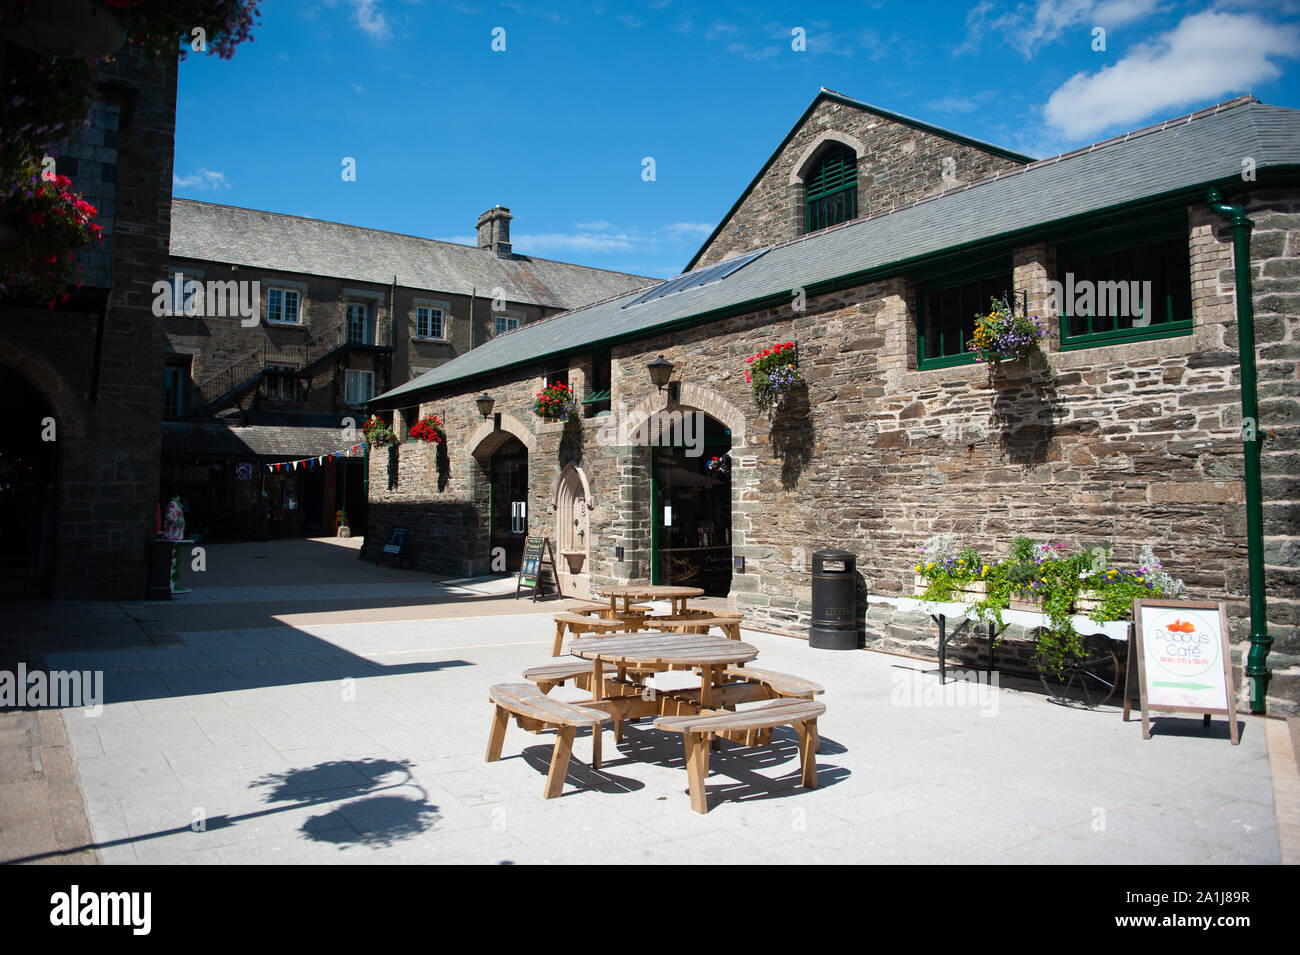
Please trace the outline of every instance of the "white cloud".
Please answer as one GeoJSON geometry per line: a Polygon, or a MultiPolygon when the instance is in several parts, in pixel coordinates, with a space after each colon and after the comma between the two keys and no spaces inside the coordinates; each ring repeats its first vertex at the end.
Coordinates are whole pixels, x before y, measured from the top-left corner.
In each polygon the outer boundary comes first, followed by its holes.
{"type": "Polygon", "coordinates": [[[205,168],[200,168],[196,173],[185,177],[173,175],[173,187],[192,189],[203,191],[208,189],[225,190],[230,189],[230,184],[226,181],[223,173],[205,168]]]}
{"type": "Polygon", "coordinates": [[[392,34],[385,17],[379,6],[377,0],[350,0],[353,10],[353,19],[357,26],[374,41],[382,42],[391,38],[392,34]]]}
{"type": "Polygon", "coordinates": [[[634,29],[639,28],[645,25],[645,21],[632,14],[619,14],[616,18],[626,26],[634,29]]]}
{"type": "Polygon", "coordinates": [[[990,33],[1000,34],[1004,42],[1018,50],[1026,59],[1030,59],[1045,46],[1055,41],[1069,30],[1079,29],[1081,44],[1091,42],[1090,29],[1097,26],[1111,29],[1146,18],[1157,10],[1160,0],[1041,0],[1031,5],[1022,4],[1012,11],[1002,12],[988,0],[981,0],[966,16],[967,40],[952,52],[954,56],[977,50],[984,36],[990,33]]]}
{"type": "Polygon", "coordinates": [[[709,223],[687,222],[676,222],[663,227],[662,231],[673,238],[699,237],[706,237],[713,231],[714,225],[709,223]]]}
{"type": "Polygon", "coordinates": [[[1282,71],[1272,59],[1300,54],[1300,27],[1271,23],[1255,15],[1207,11],[1185,18],[1174,29],[1151,43],[1137,46],[1118,62],[1095,73],[1077,73],[1052,94],[1044,109],[1046,121],[1072,138],[1092,137],[1116,125],[1132,126],[1142,120],[1190,104],[1209,104],[1276,78],[1282,71]]]}

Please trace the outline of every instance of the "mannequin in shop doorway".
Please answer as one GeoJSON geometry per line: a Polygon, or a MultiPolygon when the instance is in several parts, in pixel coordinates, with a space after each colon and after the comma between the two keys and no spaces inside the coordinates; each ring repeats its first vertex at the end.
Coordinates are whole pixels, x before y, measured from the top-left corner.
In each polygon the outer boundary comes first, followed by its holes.
{"type": "Polygon", "coordinates": [[[165,513],[163,537],[173,542],[170,586],[172,594],[183,594],[191,592],[179,586],[180,543],[185,537],[185,518],[182,498],[177,494],[172,497],[167,506],[165,513]]]}

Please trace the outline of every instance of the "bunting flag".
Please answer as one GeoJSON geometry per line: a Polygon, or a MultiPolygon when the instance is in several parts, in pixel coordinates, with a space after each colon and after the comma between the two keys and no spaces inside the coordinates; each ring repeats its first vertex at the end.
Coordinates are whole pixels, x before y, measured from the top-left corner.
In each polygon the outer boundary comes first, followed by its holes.
{"type": "Polygon", "coordinates": [[[289,470],[305,469],[322,466],[327,461],[332,461],[338,458],[352,454],[358,454],[366,451],[366,443],[362,442],[328,454],[296,460],[270,463],[265,465],[267,471],[274,472],[289,470]]]}

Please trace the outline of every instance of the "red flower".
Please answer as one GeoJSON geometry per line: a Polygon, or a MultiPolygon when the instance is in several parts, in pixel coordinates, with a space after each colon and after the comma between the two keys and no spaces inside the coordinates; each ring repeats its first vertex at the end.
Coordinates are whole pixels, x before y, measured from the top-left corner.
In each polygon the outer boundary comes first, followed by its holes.
{"type": "Polygon", "coordinates": [[[29,220],[32,225],[37,226],[42,226],[45,222],[45,217],[42,213],[33,212],[29,214],[29,220]]]}

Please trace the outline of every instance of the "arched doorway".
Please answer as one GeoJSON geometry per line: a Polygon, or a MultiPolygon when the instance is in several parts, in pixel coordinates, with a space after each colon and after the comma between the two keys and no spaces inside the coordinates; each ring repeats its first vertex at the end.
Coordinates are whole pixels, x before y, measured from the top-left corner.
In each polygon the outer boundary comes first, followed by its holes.
{"type": "Polygon", "coordinates": [[[12,596],[46,595],[52,590],[56,532],[57,423],[47,401],[26,379],[10,369],[0,366],[0,406],[5,408],[13,426],[5,428],[0,444],[0,558],[0,595],[12,596]]]}
{"type": "Polygon", "coordinates": [[[590,499],[582,470],[570,463],[562,471],[555,494],[555,536],[561,594],[587,599],[590,594],[590,499]]]}
{"type": "Polygon", "coordinates": [[[732,495],[730,465],[732,433],[724,424],[699,410],[682,409],[659,413],[650,419],[647,440],[651,447],[651,505],[652,583],[700,587],[710,596],[727,596],[731,586],[732,566],[732,495]]]}
{"type": "Polygon", "coordinates": [[[485,465],[487,481],[488,500],[487,504],[490,552],[495,554],[500,547],[505,553],[505,572],[513,573],[519,569],[528,532],[528,448],[517,438],[510,434],[487,456],[485,465]]]}

